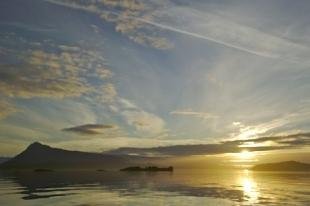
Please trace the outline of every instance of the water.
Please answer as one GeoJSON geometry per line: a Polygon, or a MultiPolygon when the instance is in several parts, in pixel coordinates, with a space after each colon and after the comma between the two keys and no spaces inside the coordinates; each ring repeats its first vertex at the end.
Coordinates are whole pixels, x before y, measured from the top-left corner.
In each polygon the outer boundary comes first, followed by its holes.
{"type": "Polygon", "coordinates": [[[177,170],[172,173],[166,172],[111,172],[81,171],[71,172],[67,171],[61,172],[0,172],[0,205],[10,206],[11,205],[27,205],[31,206],[52,205],[62,206],[73,205],[83,206],[112,205],[126,205],[130,206],[145,205],[152,205],[156,206],[165,205],[269,205],[310,205],[310,173],[275,173],[253,172],[245,170],[241,171],[216,171],[194,170],[177,170]]]}

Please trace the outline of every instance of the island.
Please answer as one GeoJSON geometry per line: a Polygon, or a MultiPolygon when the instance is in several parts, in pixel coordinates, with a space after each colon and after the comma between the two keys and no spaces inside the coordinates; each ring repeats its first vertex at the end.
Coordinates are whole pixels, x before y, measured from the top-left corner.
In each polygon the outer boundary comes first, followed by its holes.
{"type": "Polygon", "coordinates": [[[35,169],[32,171],[37,172],[52,172],[54,171],[50,169],[40,168],[39,169],[35,169]]]}
{"type": "Polygon", "coordinates": [[[151,172],[164,171],[171,172],[173,171],[173,167],[172,166],[168,167],[164,167],[164,168],[154,166],[144,167],[135,166],[133,167],[127,167],[119,170],[122,171],[146,171],[151,172]]]}
{"type": "Polygon", "coordinates": [[[252,167],[252,170],[257,171],[310,171],[310,164],[298,162],[296,161],[287,161],[283,162],[273,163],[262,164],[254,165],[256,166],[252,167]]]}

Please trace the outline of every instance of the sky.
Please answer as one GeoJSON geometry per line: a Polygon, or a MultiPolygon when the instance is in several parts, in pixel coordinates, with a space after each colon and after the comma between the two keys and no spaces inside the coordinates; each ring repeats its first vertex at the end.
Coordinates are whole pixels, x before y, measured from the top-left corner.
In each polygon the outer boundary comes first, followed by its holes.
{"type": "Polygon", "coordinates": [[[174,0],[1,0],[0,5],[0,156],[14,156],[31,143],[37,141],[57,147],[76,150],[122,154],[178,156],[217,155],[246,151],[258,153],[285,154],[287,159],[293,153],[299,159],[310,162],[310,67],[310,2],[306,0],[251,0],[198,0],[192,1],[174,0]]]}

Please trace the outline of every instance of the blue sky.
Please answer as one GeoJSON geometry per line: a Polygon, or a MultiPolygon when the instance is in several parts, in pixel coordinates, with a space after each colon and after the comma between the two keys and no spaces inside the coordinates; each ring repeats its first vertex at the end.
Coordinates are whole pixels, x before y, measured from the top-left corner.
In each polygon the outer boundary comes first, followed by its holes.
{"type": "MultiPolygon", "coordinates": [[[[14,155],[34,140],[64,148],[88,151],[102,151],[124,147],[150,147],[195,144],[212,144],[224,141],[247,140],[261,138],[305,134],[309,131],[310,109],[310,31],[309,14],[310,2],[281,0],[261,1],[238,1],[130,0],[98,0],[90,1],[68,0],[31,0],[27,1],[3,0],[0,4],[0,122],[1,155],[14,155]]],[[[288,148],[306,150],[309,144],[309,135],[289,136],[294,140],[305,140],[303,145],[298,145],[271,140],[260,142],[265,146],[281,146],[287,144],[288,148]]]]}

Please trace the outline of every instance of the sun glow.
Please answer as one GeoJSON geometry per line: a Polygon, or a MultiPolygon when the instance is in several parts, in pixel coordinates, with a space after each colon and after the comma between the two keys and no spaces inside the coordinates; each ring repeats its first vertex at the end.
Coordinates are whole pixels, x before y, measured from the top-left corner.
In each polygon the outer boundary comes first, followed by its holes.
{"type": "Polygon", "coordinates": [[[248,160],[253,159],[254,155],[255,156],[253,152],[250,152],[246,150],[245,150],[241,151],[241,152],[237,154],[238,158],[244,160],[248,160]]]}

